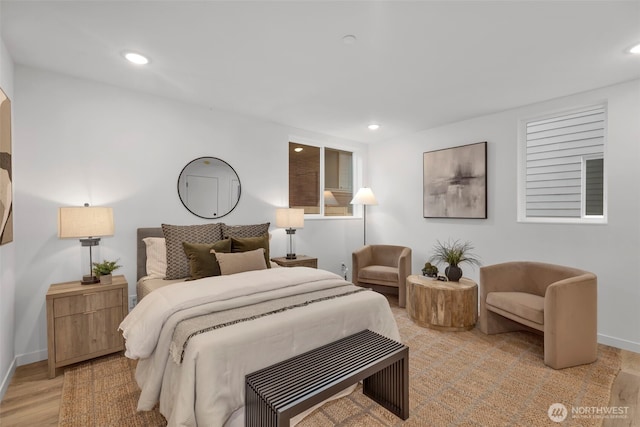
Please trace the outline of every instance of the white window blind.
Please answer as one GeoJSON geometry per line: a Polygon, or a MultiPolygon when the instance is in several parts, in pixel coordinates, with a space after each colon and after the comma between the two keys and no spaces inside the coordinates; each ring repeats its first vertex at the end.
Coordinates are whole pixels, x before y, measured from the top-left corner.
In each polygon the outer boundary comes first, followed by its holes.
{"type": "Polygon", "coordinates": [[[594,159],[603,159],[606,128],[605,106],[596,106],[542,120],[530,121],[526,123],[526,172],[525,176],[526,214],[527,218],[580,218],[586,215],[602,214],[603,162],[590,163],[594,159]],[[589,180],[585,188],[584,181],[586,174],[582,171],[586,163],[590,177],[599,171],[600,181],[589,180]],[[586,207],[585,199],[589,199],[589,208],[586,207]],[[599,203],[596,199],[599,193],[600,197],[599,203]],[[600,190],[594,189],[599,186],[600,190]]]}

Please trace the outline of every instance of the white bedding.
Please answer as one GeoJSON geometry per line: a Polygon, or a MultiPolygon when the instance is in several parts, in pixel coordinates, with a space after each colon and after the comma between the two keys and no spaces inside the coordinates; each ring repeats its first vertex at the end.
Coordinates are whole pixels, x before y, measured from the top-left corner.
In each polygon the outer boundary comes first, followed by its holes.
{"type": "Polygon", "coordinates": [[[167,418],[169,426],[206,426],[243,425],[244,377],[249,373],[364,329],[369,329],[396,340],[400,339],[396,323],[385,297],[372,291],[359,293],[316,303],[267,316],[254,321],[240,323],[195,336],[189,341],[182,364],[175,364],[168,355],[174,328],[181,318],[255,303],[282,296],[334,286],[345,281],[333,273],[304,267],[263,270],[209,278],[163,287],[146,296],[120,325],[126,340],[126,356],[140,359],[135,376],[142,390],[137,410],[151,410],[159,400],[161,413],[167,418]]]}

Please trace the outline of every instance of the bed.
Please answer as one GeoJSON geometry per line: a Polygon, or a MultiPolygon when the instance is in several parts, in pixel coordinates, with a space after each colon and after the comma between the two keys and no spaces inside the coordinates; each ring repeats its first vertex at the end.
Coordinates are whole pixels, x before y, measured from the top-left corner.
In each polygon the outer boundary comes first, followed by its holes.
{"type": "Polygon", "coordinates": [[[126,341],[126,356],[138,360],[136,379],[141,390],[137,410],[151,410],[157,403],[169,426],[244,426],[244,377],[249,373],[363,330],[368,329],[395,340],[400,340],[398,329],[386,298],[378,293],[354,286],[337,275],[330,272],[304,267],[263,269],[185,281],[148,278],[146,267],[146,246],[142,240],[146,237],[160,237],[164,234],[160,228],[138,228],[138,291],[144,291],[143,296],[121,325],[126,341]]]}

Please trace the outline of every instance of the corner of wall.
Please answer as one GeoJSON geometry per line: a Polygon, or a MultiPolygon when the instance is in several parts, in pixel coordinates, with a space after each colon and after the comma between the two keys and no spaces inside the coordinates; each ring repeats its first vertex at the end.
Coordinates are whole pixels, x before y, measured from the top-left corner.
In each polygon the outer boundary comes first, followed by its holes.
{"type": "Polygon", "coordinates": [[[602,334],[598,334],[598,343],[621,349],[626,350],[637,353],[640,353],[640,343],[638,343],[602,334]]]}
{"type": "MultiPolygon", "coordinates": [[[[2,316],[0,334],[0,377],[2,381],[0,385],[0,399],[4,396],[15,370],[17,361],[15,355],[15,349],[14,345],[15,335],[15,277],[14,273],[15,265],[15,243],[10,243],[0,247],[0,312],[2,316]]],[[[14,90],[14,63],[1,37],[0,38],[0,86],[9,98],[13,98],[14,90]]]]}
{"type": "Polygon", "coordinates": [[[15,372],[16,366],[16,361],[15,357],[9,366],[9,367],[3,379],[2,378],[2,383],[0,383],[0,400],[2,400],[7,390],[13,376],[15,372]]]}

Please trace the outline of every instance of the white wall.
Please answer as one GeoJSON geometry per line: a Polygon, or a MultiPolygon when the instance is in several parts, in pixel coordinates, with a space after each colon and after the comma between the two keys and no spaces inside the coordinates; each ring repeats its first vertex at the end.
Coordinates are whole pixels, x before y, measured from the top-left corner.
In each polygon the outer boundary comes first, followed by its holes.
{"type": "MultiPolygon", "coordinates": [[[[14,145],[15,163],[15,227],[16,267],[16,351],[19,365],[46,358],[46,328],[45,295],[51,283],[80,279],[82,273],[81,248],[77,239],[61,240],[57,238],[57,207],[68,205],[105,205],[114,207],[115,236],[102,238],[99,258],[119,259],[124,268],[117,271],[128,278],[130,295],[135,293],[136,228],[172,224],[195,224],[208,222],[189,213],[178,199],[177,182],[180,171],[189,161],[202,156],[213,156],[225,160],[238,172],[242,186],[241,199],[235,211],[219,220],[231,224],[243,224],[269,221],[275,225],[275,208],[288,204],[288,138],[291,133],[329,144],[345,144],[361,150],[367,149],[363,145],[342,141],[249,118],[127,91],[117,88],[25,67],[17,66],[15,79],[16,103],[14,145]]],[[[319,267],[340,273],[340,261],[348,259],[361,238],[361,221],[351,220],[308,221],[296,235],[297,252],[319,257],[319,267]]],[[[275,256],[286,254],[285,231],[272,227],[271,253],[275,256]]]]}
{"type": "MultiPolygon", "coordinates": [[[[472,241],[485,265],[514,260],[534,260],[574,266],[594,272],[598,277],[598,329],[600,342],[640,352],[640,219],[640,90],[640,80],[439,127],[369,147],[369,170],[372,186],[380,205],[369,207],[367,219],[370,229],[368,240],[372,243],[392,243],[410,246],[413,250],[413,271],[419,274],[436,240],[458,239],[472,241]],[[590,225],[526,224],[517,222],[517,142],[518,120],[552,111],[603,102],[608,102],[608,135],[605,160],[608,173],[608,225],[590,225]],[[482,141],[488,141],[488,220],[426,219],[422,217],[422,152],[482,141]]],[[[463,266],[466,275],[477,280],[479,270],[463,266]]]]}
{"type": "MultiPolygon", "coordinates": [[[[14,339],[15,331],[15,310],[14,306],[15,298],[14,255],[15,244],[10,243],[0,246],[0,400],[4,394],[9,383],[15,367],[14,339]]],[[[13,80],[14,64],[1,38],[0,39],[0,87],[13,102],[13,80]]]]}
{"type": "MultiPolygon", "coordinates": [[[[640,82],[634,82],[432,129],[369,148],[368,180],[381,205],[368,207],[368,242],[406,244],[414,249],[413,268],[418,273],[436,239],[459,238],[473,241],[485,265],[519,258],[573,265],[593,271],[599,276],[599,341],[640,352],[640,315],[637,308],[640,297],[637,281],[640,276],[640,194],[638,190],[640,82]],[[609,224],[604,226],[520,224],[516,222],[516,162],[517,120],[522,117],[605,100],[609,106],[609,132],[607,158],[609,165],[609,224]],[[422,218],[422,153],[429,150],[487,140],[489,144],[489,220],[435,220],[422,218]]],[[[113,206],[116,224],[115,236],[102,239],[99,258],[120,259],[132,295],[135,291],[135,228],[163,223],[192,224],[207,222],[184,210],[175,190],[179,172],[190,160],[202,156],[216,156],[234,166],[243,184],[239,207],[221,220],[232,225],[275,220],[275,207],[287,205],[287,144],[290,134],[367,153],[365,146],[228,113],[197,107],[17,65],[13,84],[15,217],[14,243],[0,248],[0,272],[2,276],[1,374],[7,375],[15,353],[19,365],[46,358],[45,295],[50,284],[79,278],[82,271],[79,241],[57,239],[56,218],[58,206],[89,204],[113,206]],[[11,345],[15,313],[15,352],[11,345]],[[15,310],[11,301],[15,291],[15,310]]],[[[318,220],[308,222],[296,235],[296,252],[318,256],[320,267],[339,273],[341,261],[350,265],[351,252],[363,242],[361,220],[318,220]]],[[[272,227],[272,255],[284,254],[287,246],[284,231],[272,227]]],[[[2,49],[1,85],[6,78],[6,49],[2,49]]],[[[467,269],[466,274],[477,279],[477,271],[467,269]]]]}

